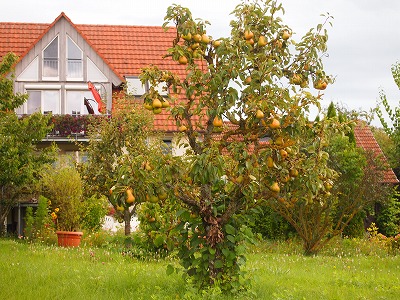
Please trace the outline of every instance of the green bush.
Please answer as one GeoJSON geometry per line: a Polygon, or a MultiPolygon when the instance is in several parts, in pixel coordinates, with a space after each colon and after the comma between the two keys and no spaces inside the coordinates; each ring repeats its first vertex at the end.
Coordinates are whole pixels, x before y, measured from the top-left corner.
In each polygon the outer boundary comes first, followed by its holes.
{"type": "Polygon", "coordinates": [[[263,238],[267,239],[278,240],[283,239],[287,239],[296,235],[295,229],[281,216],[271,208],[267,206],[260,206],[258,209],[253,211],[251,218],[252,218],[251,227],[252,231],[257,234],[261,234],[263,238]]]}
{"type": "Polygon", "coordinates": [[[400,208],[399,195],[397,194],[392,197],[387,201],[381,204],[381,208],[376,217],[377,225],[381,233],[387,236],[394,236],[400,232],[400,208]]]}
{"type": "Polygon", "coordinates": [[[102,196],[99,197],[94,195],[84,201],[83,200],[82,211],[82,222],[81,224],[83,229],[87,230],[90,232],[98,232],[102,227],[104,221],[104,217],[107,213],[109,209],[108,208],[108,201],[106,197],[102,196]]]}
{"type": "Polygon", "coordinates": [[[49,168],[45,170],[42,175],[41,183],[43,187],[43,195],[49,199],[53,218],[56,219],[57,230],[74,231],[81,229],[82,199],[82,182],[79,174],[75,168],[71,166],[64,166],[60,168],[49,168]]]}
{"type": "Polygon", "coordinates": [[[350,222],[344,229],[343,231],[343,235],[350,238],[361,238],[365,236],[364,220],[366,216],[365,210],[363,210],[356,214],[350,222]]]}
{"type": "Polygon", "coordinates": [[[50,244],[54,244],[56,240],[56,237],[54,233],[54,229],[55,225],[50,215],[49,202],[47,198],[40,196],[38,202],[38,208],[34,211],[32,207],[27,207],[25,219],[25,238],[32,241],[41,241],[50,244]]]}

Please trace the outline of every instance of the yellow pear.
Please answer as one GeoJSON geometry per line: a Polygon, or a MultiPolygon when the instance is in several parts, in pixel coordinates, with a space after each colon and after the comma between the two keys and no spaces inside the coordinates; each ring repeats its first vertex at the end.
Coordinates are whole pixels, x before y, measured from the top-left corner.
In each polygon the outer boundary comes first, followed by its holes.
{"type": "Polygon", "coordinates": [[[278,193],[280,192],[280,188],[277,182],[275,182],[270,186],[270,190],[273,192],[278,193]]]}
{"type": "Polygon", "coordinates": [[[221,118],[218,116],[216,116],[213,121],[213,125],[216,127],[221,127],[223,126],[223,122],[221,118]]]}
{"type": "Polygon", "coordinates": [[[268,157],[267,158],[267,165],[269,168],[273,168],[274,166],[274,161],[272,157],[270,156],[268,157]]]}
{"type": "Polygon", "coordinates": [[[258,43],[257,43],[259,47],[263,47],[267,45],[267,42],[265,36],[260,36],[258,40],[258,43]]]}
{"type": "Polygon", "coordinates": [[[157,98],[153,100],[152,105],[153,109],[162,108],[162,102],[157,98]]]}
{"type": "Polygon", "coordinates": [[[256,118],[259,119],[260,119],[264,118],[264,114],[261,110],[257,110],[256,114],[256,118]]]}
{"type": "Polygon", "coordinates": [[[135,198],[133,194],[133,190],[129,188],[129,189],[126,190],[127,197],[126,201],[128,204],[132,204],[135,200],[135,198]]]}
{"type": "Polygon", "coordinates": [[[270,128],[275,129],[281,128],[280,127],[280,121],[274,118],[273,118],[270,124],[270,128]]]}

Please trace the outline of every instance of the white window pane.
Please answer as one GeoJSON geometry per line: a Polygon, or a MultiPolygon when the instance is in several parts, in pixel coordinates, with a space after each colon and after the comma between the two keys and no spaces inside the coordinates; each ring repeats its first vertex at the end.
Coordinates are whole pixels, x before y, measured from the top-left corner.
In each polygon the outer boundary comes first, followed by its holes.
{"type": "Polygon", "coordinates": [[[53,114],[59,114],[61,113],[60,108],[60,93],[57,89],[57,91],[42,91],[43,95],[43,113],[47,113],[51,112],[53,114]]]}
{"type": "Polygon", "coordinates": [[[57,37],[44,49],[43,54],[44,58],[54,58],[58,59],[58,37],[57,37]]]}
{"type": "Polygon", "coordinates": [[[70,78],[82,78],[83,76],[83,69],[82,52],[80,48],[74,43],[70,37],[68,37],[67,40],[67,72],[67,77],[70,78]]]}
{"type": "Polygon", "coordinates": [[[83,76],[82,65],[82,61],[72,60],[68,60],[68,78],[82,78],[83,76]]]}
{"type": "Polygon", "coordinates": [[[43,77],[58,77],[58,60],[54,59],[44,59],[43,66],[43,77]]]}
{"type": "Polygon", "coordinates": [[[107,78],[99,69],[88,57],[87,60],[87,72],[88,80],[94,82],[107,82],[108,80],[107,78]]]}
{"type": "MultiPolygon", "coordinates": [[[[66,104],[66,113],[69,114],[75,115],[82,114],[88,114],[87,108],[84,104],[84,99],[85,97],[89,99],[93,97],[90,91],[67,91],[66,104]]],[[[96,113],[97,109],[97,105],[96,107],[93,107],[96,113]]],[[[91,102],[91,105],[94,106],[94,102],[91,102]]]]}
{"type": "Polygon", "coordinates": [[[43,77],[58,77],[58,46],[58,37],[57,37],[44,49],[43,54],[43,77]]]}
{"type": "Polygon", "coordinates": [[[127,90],[128,94],[132,95],[141,96],[145,93],[145,87],[138,78],[126,78],[127,86],[127,90]]]}
{"type": "Polygon", "coordinates": [[[78,46],[68,37],[68,54],[68,59],[82,59],[82,52],[78,46]]]}
{"type": "Polygon", "coordinates": [[[28,91],[29,99],[28,97],[27,104],[27,113],[30,114],[34,113],[35,112],[40,112],[41,110],[41,92],[39,91],[28,91]]]}
{"type": "Polygon", "coordinates": [[[161,96],[167,96],[168,94],[168,89],[166,84],[165,83],[161,83],[156,86],[156,89],[161,96]]]}

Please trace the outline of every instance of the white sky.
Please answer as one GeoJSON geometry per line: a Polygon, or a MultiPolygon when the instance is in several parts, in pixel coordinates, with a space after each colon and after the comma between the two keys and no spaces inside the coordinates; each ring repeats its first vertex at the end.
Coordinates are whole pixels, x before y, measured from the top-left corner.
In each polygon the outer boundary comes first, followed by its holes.
{"type": "MultiPolygon", "coordinates": [[[[328,27],[328,57],[324,60],[326,72],[336,77],[336,82],[326,89],[322,106],[327,107],[331,100],[350,109],[361,109],[367,111],[376,105],[380,88],[384,89],[392,105],[397,107],[400,93],[392,78],[390,69],[391,65],[400,60],[400,0],[280,0],[286,12],[282,20],[295,31],[294,39],[298,40],[307,30],[325,20],[319,15],[329,13],[333,18],[333,27],[328,27]]],[[[212,22],[207,32],[215,38],[229,35],[230,13],[240,1],[236,0],[146,0],[142,1],[132,0],[10,0],[2,0],[0,14],[0,22],[22,22],[51,23],[61,12],[65,12],[72,22],[78,24],[114,24],[137,25],[162,25],[167,7],[173,3],[188,7],[194,16],[212,22]]],[[[380,125],[377,120],[373,125],[380,125]]]]}

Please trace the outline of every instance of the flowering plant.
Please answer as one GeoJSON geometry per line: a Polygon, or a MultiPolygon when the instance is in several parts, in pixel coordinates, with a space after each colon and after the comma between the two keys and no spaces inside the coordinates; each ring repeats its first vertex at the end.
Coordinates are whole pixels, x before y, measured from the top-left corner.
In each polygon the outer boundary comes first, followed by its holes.
{"type": "Polygon", "coordinates": [[[69,136],[75,134],[86,136],[87,131],[90,126],[98,123],[103,119],[109,117],[102,115],[79,115],[75,116],[66,114],[68,115],[53,115],[51,119],[53,126],[52,134],[59,136],[69,136]]]}

